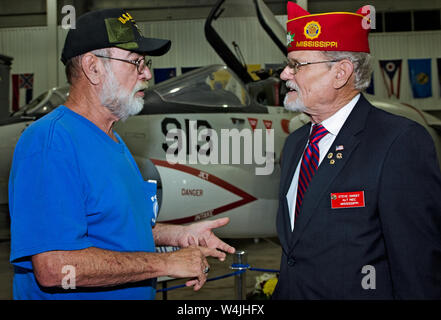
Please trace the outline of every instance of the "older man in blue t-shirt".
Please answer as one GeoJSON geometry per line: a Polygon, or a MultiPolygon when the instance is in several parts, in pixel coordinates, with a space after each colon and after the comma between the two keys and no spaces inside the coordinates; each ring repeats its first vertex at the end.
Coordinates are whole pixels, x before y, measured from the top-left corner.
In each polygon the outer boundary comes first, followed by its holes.
{"type": "Polygon", "coordinates": [[[139,112],[143,106],[143,90],[152,76],[145,60],[145,55],[162,55],[170,49],[170,41],[143,37],[130,14],[120,9],[108,9],[88,13],[79,18],[74,29],[68,32],[61,59],[66,66],[66,74],[71,85],[69,97],[65,104],[31,125],[23,134],[16,146],[9,182],[9,199],[11,219],[11,262],[14,266],[14,299],[154,299],[155,293],[153,281],[157,276],[186,277],[191,278],[186,284],[198,290],[204,285],[209,267],[206,257],[212,256],[225,260],[225,252],[233,253],[234,249],[216,237],[211,230],[229,223],[227,218],[184,226],[156,224],[156,185],[143,179],[133,158],[123,141],[112,129],[115,122],[139,112]],[[172,253],[155,253],[155,244],[178,246],[184,248],[172,253]],[[74,285],[64,283],[68,273],[74,273],[74,285]]]}

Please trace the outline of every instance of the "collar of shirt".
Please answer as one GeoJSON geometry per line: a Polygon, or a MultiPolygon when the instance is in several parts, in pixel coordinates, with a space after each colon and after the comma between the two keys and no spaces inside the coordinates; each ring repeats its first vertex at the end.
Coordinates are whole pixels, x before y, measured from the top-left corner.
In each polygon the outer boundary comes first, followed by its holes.
{"type": "Polygon", "coordinates": [[[336,136],[337,136],[342,127],[355,105],[358,101],[360,97],[360,94],[357,94],[351,101],[339,110],[333,115],[321,123],[328,131],[331,135],[336,136]]]}
{"type": "Polygon", "coordinates": [[[320,165],[326,154],[333,143],[348,117],[358,101],[360,94],[358,94],[347,104],[344,106],[333,115],[321,123],[329,132],[326,136],[321,139],[318,145],[320,154],[319,161],[320,165]]]}

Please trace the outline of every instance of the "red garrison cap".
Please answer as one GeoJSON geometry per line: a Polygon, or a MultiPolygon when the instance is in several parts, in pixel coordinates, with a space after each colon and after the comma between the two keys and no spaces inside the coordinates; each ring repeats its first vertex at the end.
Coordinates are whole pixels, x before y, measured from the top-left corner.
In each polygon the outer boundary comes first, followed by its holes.
{"type": "Polygon", "coordinates": [[[302,50],[336,51],[369,52],[368,34],[370,30],[370,22],[369,18],[370,12],[368,6],[360,8],[357,13],[343,12],[335,12],[316,14],[311,14],[295,3],[288,1],[287,8],[288,19],[287,24],[287,46],[288,52],[302,50]]]}

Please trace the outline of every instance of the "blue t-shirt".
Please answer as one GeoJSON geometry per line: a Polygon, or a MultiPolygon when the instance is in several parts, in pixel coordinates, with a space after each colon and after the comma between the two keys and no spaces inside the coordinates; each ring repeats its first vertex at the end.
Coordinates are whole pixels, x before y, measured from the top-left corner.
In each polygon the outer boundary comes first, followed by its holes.
{"type": "MultiPolygon", "coordinates": [[[[14,267],[13,293],[14,299],[154,299],[155,291],[152,279],[140,282],[105,288],[78,288],[74,289],[46,288],[39,286],[34,276],[31,260],[31,256],[39,253],[56,250],[78,250],[91,247],[124,252],[151,252],[155,250],[152,229],[157,216],[156,184],[144,180],[133,158],[125,144],[115,132],[120,143],[116,142],[90,121],[64,106],[60,106],[52,112],[34,123],[23,133],[16,146],[9,181],[9,203],[11,218],[11,253],[10,260],[14,267]]],[[[71,269],[64,269],[66,277],[74,275],[71,269]]]]}

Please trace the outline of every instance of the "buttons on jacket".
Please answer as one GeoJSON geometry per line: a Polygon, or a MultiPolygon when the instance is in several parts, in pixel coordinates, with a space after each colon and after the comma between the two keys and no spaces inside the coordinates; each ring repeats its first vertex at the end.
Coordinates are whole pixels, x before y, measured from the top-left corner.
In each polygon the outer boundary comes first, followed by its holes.
{"type": "Polygon", "coordinates": [[[295,260],[293,258],[289,258],[287,262],[288,264],[288,266],[293,267],[295,264],[295,260]]]}

